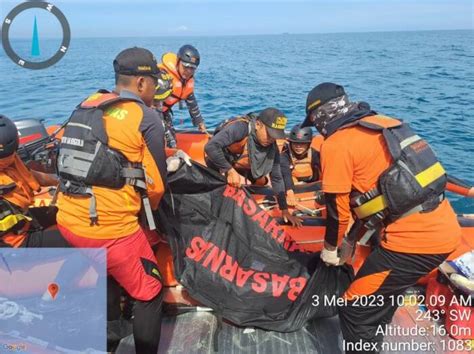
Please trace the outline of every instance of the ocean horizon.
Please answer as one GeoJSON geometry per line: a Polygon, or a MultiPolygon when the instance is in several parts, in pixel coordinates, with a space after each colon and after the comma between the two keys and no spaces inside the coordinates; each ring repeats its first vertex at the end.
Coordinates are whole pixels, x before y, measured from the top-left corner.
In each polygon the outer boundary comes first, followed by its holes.
{"type": "MultiPolygon", "coordinates": [[[[106,39],[129,38],[136,38],[141,39],[145,38],[149,39],[160,38],[170,39],[179,38],[210,38],[233,37],[247,37],[270,36],[295,35],[331,35],[362,34],[389,33],[432,32],[443,32],[474,31],[474,29],[468,28],[458,28],[454,29],[437,29],[409,30],[391,30],[369,31],[345,31],[323,32],[292,32],[270,33],[239,34],[221,34],[213,35],[191,34],[160,35],[146,36],[139,36],[135,35],[129,36],[74,36],[74,39],[106,39]]],[[[10,38],[14,40],[31,40],[31,36],[11,36],[10,38]]],[[[62,37],[58,36],[46,36],[42,36],[42,39],[58,39],[62,37]]]]}
{"type": "MultiPolygon", "coordinates": [[[[114,89],[113,59],[122,49],[133,46],[148,47],[159,59],[166,51],[176,51],[182,44],[191,43],[201,51],[202,63],[196,74],[196,96],[209,128],[215,127],[219,122],[227,118],[272,106],[281,109],[289,118],[288,130],[304,118],[304,106],[307,92],[318,83],[330,81],[343,85],[352,101],[367,101],[376,112],[409,121],[417,132],[429,141],[449,173],[458,178],[473,182],[473,169],[470,164],[474,151],[474,71],[472,67],[474,30],[435,30],[431,31],[402,31],[337,33],[210,36],[189,36],[97,38],[72,38],[69,50],[63,59],[51,68],[37,71],[24,69],[16,65],[0,50],[0,70],[2,77],[0,88],[0,112],[14,119],[34,118],[42,119],[48,124],[58,124],[67,119],[77,104],[90,94],[101,88],[114,89]]],[[[192,127],[187,111],[175,107],[175,123],[178,128],[188,129],[192,127]]],[[[474,201],[449,195],[459,212],[474,212],[474,201]]],[[[59,39],[43,39],[40,44],[41,54],[46,57],[57,50],[59,39]]],[[[12,45],[18,53],[27,56],[31,48],[29,39],[12,40],[12,45]]]]}

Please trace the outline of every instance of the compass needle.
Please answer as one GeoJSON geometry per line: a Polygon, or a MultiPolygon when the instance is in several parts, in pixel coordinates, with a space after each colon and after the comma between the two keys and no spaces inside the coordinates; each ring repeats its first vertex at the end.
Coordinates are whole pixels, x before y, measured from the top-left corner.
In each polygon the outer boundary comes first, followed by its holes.
{"type": "Polygon", "coordinates": [[[31,55],[34,56],[40,56],[39,38],[38,34],[37,19],[35,15],[34,19],[33,34],[32,42],[32,46],[31,55]]]}
{"type": "MultiPolygon", "coordinates": [[[[1,32],[2,44],[6,54],[14,63],[24,68],[36,70],[48,68],[56,63],[63,58],[69,48],[71,37],[71,33],[69,24],[66,18],[59,8],[49,2],[39,1],[27,1],[18,5],[12,9],[4,20],[1,26],[1,32]],[[62,35],[62,40],[55,54],[52,56],[42,61],[32,61],[18,55],[13,48],[11,44],[9,35],[11,26],[16,16],[29,9],[41,9],[46,11],[57,19],[61,25],[62,35]]],[[[33,26],[31,53],[31,57],[36,57],[40,56],[39,34],[37,20],[35,15],[33,26]]]]}

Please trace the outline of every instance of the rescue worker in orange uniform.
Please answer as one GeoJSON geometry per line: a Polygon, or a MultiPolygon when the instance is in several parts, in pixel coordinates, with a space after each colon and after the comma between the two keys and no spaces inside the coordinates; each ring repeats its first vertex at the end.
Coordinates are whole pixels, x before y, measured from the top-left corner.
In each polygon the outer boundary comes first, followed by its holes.
{"type": "Polygon", "coordinates": [[[338,265],[346,261],[338,257],[338,246],[344,259],[350,255],[351,243],[344,238],[352,211],[355,221],[350,233],[367,230],[380,232],[379,246],[374,249],[365,261],[344,296],[349,304],[340,308],[340,319],[346,352],[356,352],[356,343],[363,344],[366,352],[378,352],[383,338],[383,332],[380,327],[390,323],[398,303],[396,299],[409,287],[415,285],[418,279],[427,274],[441,264],[457,246],[460,240],[461,230],[454,212],[444,194],[447,177],[445,171],[428,144],[407,125],[398,120],[377,114],[364,102],[350,102],[342,86],[332,83],[322,83],[309,92],[306,104],[307,116],[302,126],[314,126],[325,138],[321,148],[322,185],[327,207],[327,224],[324,247],[320,258],[328,265],[338,265]],[[360,298],[365,298],[367,306],[360,306],[360,298]]]}
{"type": "Polygon", "coordinates": [[[253,184],[258,185],[266,185],[269,177],[285,222],[289,222],[295,226],[301,226],[301,220],[289,213],[285,193],[285,188],[280,166],[280,155],[276,140],[285,138],[285,128],[287,120],[283,112],[275,108],[266,108],[257,115],[253,114],[234,118],[224,122],[217,128],[215,134],[205,146],[206,165],[226,175],[228,184],[235,187],[241,186],[241,175],[253,184]]]}
{"type": "Polygon", "coordinates": [[[162,57],[162,61],[159,65],[159,68],[167,73],[171,76],[173,81],[171,94],[163,103],[162,109],[164,114],[164,119],[166,127],[166,137],[168,147],[175,148],[176,144],[175,132],[172,121],[173,117],[172,107],[177,103],[183,100],[185,101],[194,126],[198,127],[199,131],[206,133],[207,129],[194,94],[194,74],[200,63],[200,55],[197,49],[191,45],[187,44],[182,46],[179,50],[177,54],[171,52],[165,53],[162,57]]]}
{"type": "Polygon", "coordinates": [[[30,213],[28,208],[34,204],[34,192],[38,192],[41,186],[52,186],[57,184],[57,179],[49,175],[29,169],[22,161],[17,153],[19,142],[18,130],[14,123],[6,116],[0,115],[0,247],[70,247],[56,230],[44,230],[30,213]]]}
{"type": "Polygon", "coordinates": [[[152,53],[146,49],[134,47],[121,51],[114,61],[116,87],[113,92],[101,90],[83,101],[75,110],[66,126],[59,150],[58,163],[60,186],[57,221],[60,232],[74,247],[107,248],[107,273],[137,301],[134,308],[133,333],[137,353],[156,353],[158,349],[161,323],[162,284],[155,256],[139,221],[141,209],[147,220],[149,229],[155,228],[151,209],[156,209],[166,188],[166,172],[164,132],[161,113],[151,108],[157,84],[159,72],[156,60],[152,53]]]}
{"type": "Polygon", "coordinates": [[[319,181],[320,175],[320,152],[311,146],[313,139],[313,134],[310,127],[301,128],[300,125],[295,125],[290,132],[287,142],[284,146],[280,155],[282,173],[285,184],[288,205],[295,206],[296,202],[294,191],[294,187],[295,183],[319,181]]]}

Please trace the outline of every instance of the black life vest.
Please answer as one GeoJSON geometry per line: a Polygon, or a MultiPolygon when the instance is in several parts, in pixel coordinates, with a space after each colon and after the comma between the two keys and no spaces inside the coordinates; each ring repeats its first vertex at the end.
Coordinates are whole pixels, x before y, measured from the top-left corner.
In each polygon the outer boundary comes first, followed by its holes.
{"type": "Polygon", "coordinates": [[[87,196],[91,198],[89,210],[92,225],[98,223],[95,198],[92,190],[92,186],[120,189],[126,184],[132,185],[142,191],[146,191],[146,185],[145,174],[141,163],[130,162],[121,152],[108,146],[108,138],[103,121],[104,111],[109,107],[120,102],[134,101],[133,99],[123,98],[114,93],[105,90],[101,90],[81,103],[72,114],[65,128],[60,145],[58,159],[58,169],[60,181],[60,190],[67,195],[87,196]]]}
{"type": "Polygon", "coordinates": [[[380,175],[376,188],[353,197],[351,201],[351,207],[357,218],[365,222],[365,227],[374,228],[382,223],[387,224],[405,216],[418,212],[426,212],[434,210],[444,198],[444,192],[447,181],[446,172],[428,143],[414,132],[407,123],[382,116],[370,116],[344,126],[343,128],[356,125],[382,134],[393,161],[390,167],[380,175]]]}

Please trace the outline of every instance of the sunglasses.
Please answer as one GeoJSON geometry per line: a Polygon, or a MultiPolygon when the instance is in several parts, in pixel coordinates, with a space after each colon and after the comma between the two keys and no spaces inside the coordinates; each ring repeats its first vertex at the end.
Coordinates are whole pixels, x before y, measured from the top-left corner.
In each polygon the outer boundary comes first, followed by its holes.
{"type": "Polygon", "coordinates": [[[195,71],[197,68],[198,67],[194,64],[187,63],[183,62],[181,62],[181,63],[185,69],[195,71]]]}

